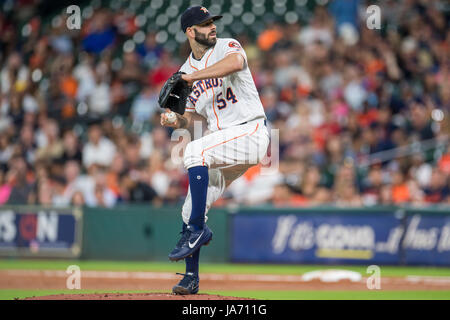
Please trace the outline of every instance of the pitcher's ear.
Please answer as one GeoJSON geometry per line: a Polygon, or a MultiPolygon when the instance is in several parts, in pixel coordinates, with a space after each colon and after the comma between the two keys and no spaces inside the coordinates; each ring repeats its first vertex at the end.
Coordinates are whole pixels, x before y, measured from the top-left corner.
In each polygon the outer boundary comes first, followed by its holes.
{"type": "Polygon", "coordinates": [[[195,38],[193,37],[195,37],[195,33],[193,27],[189,27],[187,28],[185,33],[187,37],[195,38]]]}

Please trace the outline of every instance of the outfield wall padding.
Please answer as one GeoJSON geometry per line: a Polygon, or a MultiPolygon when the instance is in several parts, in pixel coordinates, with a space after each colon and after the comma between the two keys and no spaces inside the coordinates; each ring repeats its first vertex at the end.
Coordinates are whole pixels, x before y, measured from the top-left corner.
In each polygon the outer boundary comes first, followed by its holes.
{"type": "MultiPolygon", "coordinates": [[[[214,234],[210,245],[202,248],[202,262],[286,263],[301,264],[362,264],[421,265],[450,266],[450,208],[445,206],[429,208],[397,207],[345,208],[327,207],[305,208],[277,208],[268,206],[227,209],[212,208],[208,215],[208,223],[214,234]]],[[[0,206],[0,257],[31,257],[121,260],[168,261],[168,254],[178,241],[181,228],[181,206],[154,207],[147,205],[117,206],[113,208],[59,208],[36,206],[0,206]]]]}
{"type": "MultiPolygon", "coordinates": [[[[179,238],[182,225],[181,214],[181,207],[168,207],[156,208],[149,206],[128,206],[111,209],[89,208],[84,208],[84,220],[83,247],[81,258],[86,259],[131,260],[151,260],[168,261],[168,254],[173,249],[179,238]]],[[[228,232],[227,227],[227,213],[223,210],[212,209],[209,214],[214,216],[207,222],[213,231],[213,238],[214,248],[207,246],[202,249],[202,260],[212,262],[225,262],[228,258],[228,252],[226,236],[228,232]]]]}

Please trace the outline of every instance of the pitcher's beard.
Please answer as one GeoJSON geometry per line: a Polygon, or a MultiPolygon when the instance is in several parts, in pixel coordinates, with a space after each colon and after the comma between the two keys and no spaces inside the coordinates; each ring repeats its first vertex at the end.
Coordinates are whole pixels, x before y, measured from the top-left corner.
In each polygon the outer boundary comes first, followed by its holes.
{"type": "Polygon", "coordinates": [[[215,45],[217,41],[217,38],[212,39],[208,39],[205,34],[201,33],[194,29],[195,37],[194,39],[200,44],[208,48],[209,48],[215,45]]]}

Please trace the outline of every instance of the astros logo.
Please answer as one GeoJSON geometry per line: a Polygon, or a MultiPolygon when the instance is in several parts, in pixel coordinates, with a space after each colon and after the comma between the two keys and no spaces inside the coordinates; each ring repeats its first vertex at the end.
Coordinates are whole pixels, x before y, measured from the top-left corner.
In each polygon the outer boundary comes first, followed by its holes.
{"type": "Polygon", "coordinates": [[[208,13],[208,11],[205,7],[201,7],[200,10],[202,10],[204,13],[208,13]]]}
{"type": "Polygon", "coordinates": [[[228,46],[230,47],[239,48],[239,49],[241,48],[239,44],[236,42],[232,42],[234,41],[230,42],[229,42],[228,46]]]}

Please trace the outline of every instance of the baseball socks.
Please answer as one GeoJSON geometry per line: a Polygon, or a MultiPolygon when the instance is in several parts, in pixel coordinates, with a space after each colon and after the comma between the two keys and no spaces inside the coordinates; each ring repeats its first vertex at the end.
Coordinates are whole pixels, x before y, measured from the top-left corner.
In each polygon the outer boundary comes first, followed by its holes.
{"type": "Polygon", "coordinates": [[[199,265],[200,247],[199,249],[195,251],[192,255],[192,256],[185,258],[186,270],[186,274],[191,273],[198,275],[199,273],[199,265]]]}
{"type": "MultiPolygon", "coordinates": [[[[191,192],[191,197],[192,209],[189,221],[189,225],[193,226],[195,230],[203,229],[205,218],[205,214],[207,194],[208,184],[209,182],[208,167],[204,166],[197,166],[188,169],[189,181],[191,192]]],[[[199,269],[199,264],[200,248],[190,256],[185,258],[186,268],[186,274],[191,273],[198,275],[199,269]]],[[[183,230],[188,227],[184,224],[183,225],[183,230]]]]}
{"type": "Polygon", "coordinates": [[[188,169],[190,191],[191,191],[192,208],[191,215],[189,221],[189,225],[192,225],[196,231],[203,229],[204,224],[205,220],[205,213],[207,196],[208,184],[209,182],[208,167],[204,166],[196,166],[188,169]]]}

